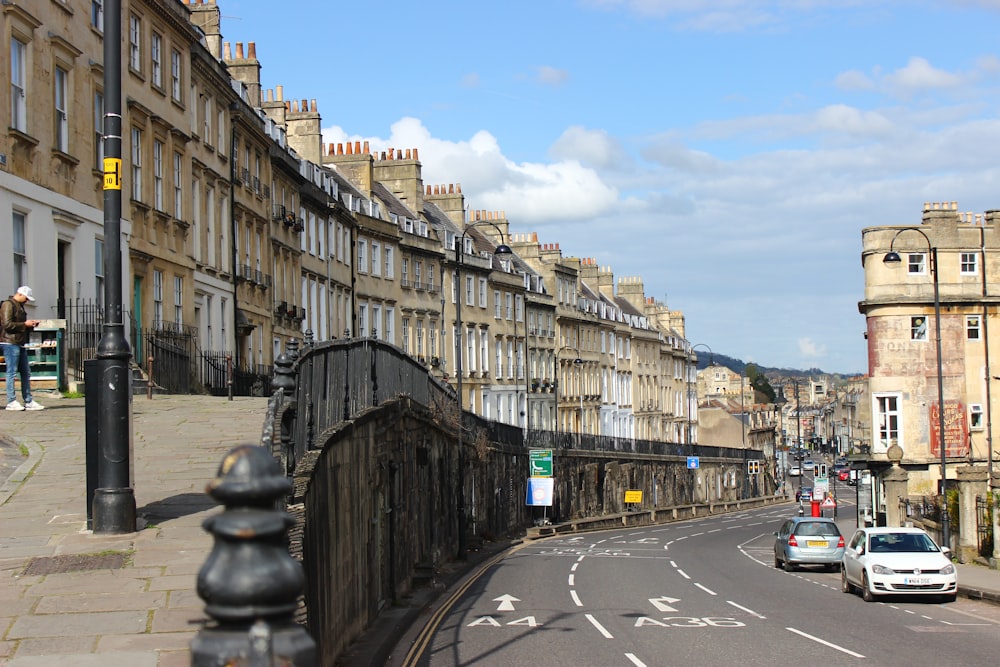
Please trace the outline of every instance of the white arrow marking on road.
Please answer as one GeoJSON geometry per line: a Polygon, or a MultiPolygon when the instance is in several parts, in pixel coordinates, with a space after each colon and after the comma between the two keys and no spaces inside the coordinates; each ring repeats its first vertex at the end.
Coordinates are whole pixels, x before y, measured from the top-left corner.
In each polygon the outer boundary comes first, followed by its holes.
{"type": "Polygon", "coordinates": [[[655,606],[659,612],[676,612],[677,609],[669,605],[679,602],[680,599],[668,597],[665,597],[658,598],[650,598],[649,602],[655,606]]]}
{"type": "Polygon", "coordinates": [[[511,611],[516,610],[512,602],[519,602],[519,599],[509,594],[506,594],[492,600],[500,602],[497,611],[511,611]]]}

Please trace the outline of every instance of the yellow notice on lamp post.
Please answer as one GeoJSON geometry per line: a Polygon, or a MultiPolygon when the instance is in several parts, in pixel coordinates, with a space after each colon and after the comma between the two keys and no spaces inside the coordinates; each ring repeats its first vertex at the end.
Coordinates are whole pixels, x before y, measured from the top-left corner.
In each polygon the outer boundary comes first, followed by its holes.
{"type": "Polygon", "coordinates": [[[643,491],[639,490],[626,490],[625,493],[624,502],[627,504],[638,504],[642,502],[643,491]]]}
{"type": "Polygon", "coordinates": [[[106,157],[103,162],[104,170],[104,177],[103,190],[121,190],[121,172],[122,160],[119,158],[106,157]]]}

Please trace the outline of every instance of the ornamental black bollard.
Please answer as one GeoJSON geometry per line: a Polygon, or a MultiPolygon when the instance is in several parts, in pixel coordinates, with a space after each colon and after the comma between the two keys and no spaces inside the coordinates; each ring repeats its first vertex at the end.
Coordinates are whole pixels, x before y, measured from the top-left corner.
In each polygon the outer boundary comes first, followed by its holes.
{"type": "Polygon", "coordinates": [[[282,390],[285,399],[291,398],[294,394],[296,381],[294,368],[294,359],[286,352],[279,355],[274,362],[274,377],[272,382],[272,386],[282,390]]]}
{"type": "Polygon", "coordinates": [[[231,450],[223,460],[216,478],[208,485],[207,493],[226,507],[223,512],[206,520],[203,525],[215,538],[213,549],[198,575],[196,592],[206,602],[205,611],[214,620],[198,632],[191,645],[191,663],[193,667],[210,667],[271,664],[293,667],[316,667],[316,645],[303,626],[294,622],[297,599],[303,588],[304,576],[301,565],[288,554],[288,530],[295,520],[287,513],[273,509],[275,502],[289,492],[292,483],[282,474],[279,464],[264,447],[243,444],[231,450]]]}

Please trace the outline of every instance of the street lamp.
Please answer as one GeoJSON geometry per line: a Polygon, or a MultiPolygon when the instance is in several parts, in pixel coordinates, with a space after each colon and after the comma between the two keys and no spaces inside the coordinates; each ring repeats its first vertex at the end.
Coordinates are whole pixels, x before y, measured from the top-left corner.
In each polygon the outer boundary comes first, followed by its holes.
{"type": "Polygon", "coordinates": [[[888,265],[897,265],[901,263],[901,256],[893,250],[895,241],[904,231],[914,231],[921,235],[927,243],[930,254],[930,270],[933,281],[934,309],[936,336],[936,352],[938,407],[938,434],[940,454],[941,482],[941,491],[943,499],[942,512],[942,545],[950,548],[950,519],[948,511],[948,503],[946,491],[947,480],[946,467],[946,454],[943,382],[943,371],[940,302],[938,267],[938,249],[932,245],[928,236],[921,229],[914,227],[906,227],[897,231],[893,237],[890,246],[890,251],[883,257],[883,262],[888,265]]]}
{"type": "MultiPolygon", "coordinates": [[[[697,362],[695,365],[695,389],[693,397],[689,395],[688,405],[689,415],[689,435],[688,440],[689,444],[693,442],[695,428],[694,426],[697,422],[698,404],[697,395],[697,362]]],[[[691,346],[691,352],[698,356],[695,352],[696,348],[703,347],[707,350],[710,356],[708,366],[714,365],[714,353],[710,347],[706,344],[698,343],[691,346]]]]}
{"type": "Polygon", "coordinates": [[[465,498],[465,457],[463,441],[463,355],[463,327],[461,306],[464,298],[463,289],[462,267],[464,266],[465,240],[470,230],[478,226],[491,225],[499,235],[501,242],[494,250],[494,256],[506,257],[513,254],[511,248],[505,244],[502,230],[492,221],[478,221],[465,226],[461,235],[456,241],[455,247],[456,259],[456,268],[455,279],[457,283],[456,296],[456,332],[455,339],[457,386],[457,434],[459,479],[458,490],[458,559],[464,561],[467,557],[465,498]]]}

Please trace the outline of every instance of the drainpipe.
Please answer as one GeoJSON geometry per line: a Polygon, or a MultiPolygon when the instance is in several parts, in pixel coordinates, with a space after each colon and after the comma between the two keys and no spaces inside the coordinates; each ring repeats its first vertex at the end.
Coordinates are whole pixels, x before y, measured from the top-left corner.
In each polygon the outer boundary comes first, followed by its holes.
{"type": "Polygon", "coordinates": [[[993,466],[992,421],[991,386],[992,379],[990,371],[988,320],[987,304],[986,299],[988,295],[988,284],[986,274],[985,218],[980,228],[981,249],[980,247],[982,271],[981,270],[982,284],[982,331],[984,343],[985,382],[986,422],[986,440],[988,459],[988,469],[992,477],[993,466]]]}

